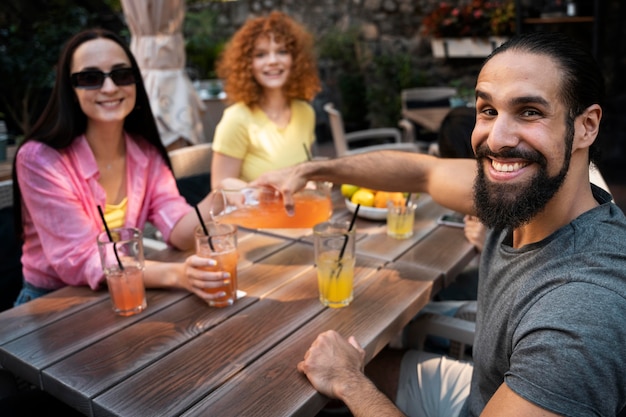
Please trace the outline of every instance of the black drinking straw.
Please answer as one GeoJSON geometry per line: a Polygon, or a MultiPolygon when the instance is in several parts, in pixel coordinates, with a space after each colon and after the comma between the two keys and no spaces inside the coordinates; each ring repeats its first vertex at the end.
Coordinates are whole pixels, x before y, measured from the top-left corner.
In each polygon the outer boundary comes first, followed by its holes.
{"type": "Polygon", "coordinates": [[[97,207],[106,231],[108,237],[111,243],[113,243],[113,248],[116,259],[118,263],[119,268],[123,271],[124,269],[116,249],[116,244],[113,240],[112,235],[109,229],[105,219],[103,211],[100,205],[97,206],[97,207]]]}
{"type": "Polygon", "coordinates": [[[405,205],[407,208],[408,206],[409,205],[412,194],[410,193],[409,193],[406,200],[405,205]]]}
{"type": "Polygon", "coordinates": [[[213,246],[211,236],[210,236],[202,217],[197,205],[195,205],[194,208],[198,218],[201,226],[205,235],[205,236],[209,236],[208,241],[211,250],[213,251],[215,250],[213,246]]]}
{"type": "MultiPolygon", "coordinates": [[[[349,239],[349,235],[345,233],[344,238],[344,242],[341,250],[337,260],[338,264],[336,276],[338,278],[340,274],[343,267],[341,261],[343,257],[349,239]]],[[[348,232],[352,231],[357,215],[358,212],[360,208],[360,204],[357,204],[356,208],[353,214],[348,230],[348,232]]],[[[333,275],[335,274],[331,274],[331,276],[333,275]]]]}
{"type": "MultiPolygon", "coordinates": [[[[354,212],[348,229],[348,232],[352,231],[357,215],[358,212],[360,208],[360,204],[357,204],[357,205],[354,212]]],[[[343,256],[348,242],[349,237],[346,233],[343,245],[339,255],[338,261],[342,261],[341,260],[343,256]]]]}
{"type": "Polygon", "coordinates": [[[307,160],[310,161],[312,160],[312,156],[306,144],[307,143],[303,143],[303,147],[307,157],[307,160]]]}

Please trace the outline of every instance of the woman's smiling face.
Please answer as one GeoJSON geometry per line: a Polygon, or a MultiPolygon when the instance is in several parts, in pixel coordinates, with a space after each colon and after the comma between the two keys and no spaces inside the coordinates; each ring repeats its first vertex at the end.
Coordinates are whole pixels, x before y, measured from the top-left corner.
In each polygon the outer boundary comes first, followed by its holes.
{"type": "MultiPolygon", "coordinates": [[[[88,118],[88,123],[97,123],[122,122],[135,106],[136,100],[136,84],[121,86],[116,85],[110,77],[105,77],[103,84],[100,88],[93,89],[73,88],[82,110],[88,118]]],[[[131,68],[131,63],[125,52],[118,44],[111,40],[103,38],[99,38],[82,43],[74,52],[71,68],[71,74],[88,70],[97,70],[107,73],[119,68],[131,68]]]]}
{"type": "Polygon", "coordinates": [[[253,53],[252,68],[254,78],[261,86],[264,90],[277,89],[282,89],[289,77],[292,64],[292,56],[286,48],[284,43],[277,43],[273,35],[268,36],[262,36],[256,40],[253,53]]]}

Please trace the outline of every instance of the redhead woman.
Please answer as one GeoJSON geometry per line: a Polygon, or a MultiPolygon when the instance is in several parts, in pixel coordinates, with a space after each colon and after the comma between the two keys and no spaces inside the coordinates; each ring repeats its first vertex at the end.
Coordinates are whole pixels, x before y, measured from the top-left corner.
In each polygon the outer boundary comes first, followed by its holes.
{"type": "MultiPolygon", "coordinates": [[[[193,230],[198,221],[194,211],[179,194],[171,169],[168,155],[160,139],[137,64],[127,45],[115,34],[104,30],[95,29],[81,32],[70,39],[63,49],[56,71],[56,82],[50,99],[42,115],[18,150],[13,169],[16,223],[23,241],[22,259],[24,283],[16,304],[20,304],[67,285],[86,286],[97,289],[103,285],[104,280],[95,238],[104,228],[98,209],[100,205],[110,227],[126,226],[142,229],[148,220],[156,226],[170,245],[180,249],[193,248],[193,230]]],[[[183,263],[165,263],[147,262],[144,277],[146,286],[183,288],[207,300],[215,297],[204,292],[201,288],[216,287],[226,278],[223,273],[204,272],[198,268],[213,262],[192,255],[183,263]]],[[[206,198],[197,206],[208,219],[208,202],[206,198]]]]}
{"type": "Polygon", "coordinates": [[[233,37],[222,55],[217,67],[218,76],[224,80],[227,97],[233,104],[226,109],[215,131],[211,177],[212,188],[240,188],[267,171],[292,165],[305,161],[315,139],[315,114],[309,103],[320,89],[320,85],[313,50],[312,36],[300,25],[283,13],[275,11],[265,17],[250,19],[233,37]]]}

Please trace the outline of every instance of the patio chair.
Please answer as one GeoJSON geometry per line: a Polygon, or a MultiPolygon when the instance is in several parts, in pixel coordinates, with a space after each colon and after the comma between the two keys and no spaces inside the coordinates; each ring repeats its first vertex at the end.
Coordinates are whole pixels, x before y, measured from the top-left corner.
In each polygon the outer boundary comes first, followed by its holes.
{"type": "Polygon", "coordinates": [[[396,128],[375,128],[346,133],[341,114],[334,106],[332,102],[324,105],[324,110],[328,113],[332,135],[335,147],[336,157],[379,150],[397,150],[414,152],[418,152],[419,148],[413,143],[403,143],[401,131],[396,128]],[[372,141],[377,142],[386,141],[386,143],[371,145],[372,141]],[[358,142],[365,142],[365,145],[357,146],[358,142]]]}
{"type": "MultiPolygon", "coordinates": [[[[401,107],[404,115],[405,110],[423,108],[449,108],[451,98],[457,95],[457,89],[452,87],[423,87],[404,89],[401,92],[401,107]]],[[[437,138],[437,132],[420,125],[418,123],[403,116],[403,118],[398,123],[405,135],[403,142],[416,142],[422,149],[429,150],[431,144],[435,143],[437,138]]]]}
{"type": "Polygon", "coordinates": [[[202,143],[170,151],[169,155],[174,175],[180,192],[185,197],[189,204],[194,205],[201,201],[210,191],[210,175],[212,156],[212,147],[211,143],[202,143]]]}

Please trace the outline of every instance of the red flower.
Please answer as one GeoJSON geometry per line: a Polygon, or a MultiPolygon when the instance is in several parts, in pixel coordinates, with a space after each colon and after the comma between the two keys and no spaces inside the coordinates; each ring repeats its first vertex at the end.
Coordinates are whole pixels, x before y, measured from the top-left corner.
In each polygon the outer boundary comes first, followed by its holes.
{"type": "Polygon", "coordinates": [[[447,2],[442,2],[422,20],[422,34],[437,37],[461,37],[465,36],[478,37],[508,35],[513,35],[515,28],[515,6],[512,0],[473,0],[465,1],[457,7],[454,7],[447,2]]]}

